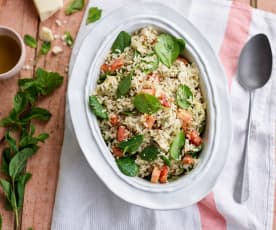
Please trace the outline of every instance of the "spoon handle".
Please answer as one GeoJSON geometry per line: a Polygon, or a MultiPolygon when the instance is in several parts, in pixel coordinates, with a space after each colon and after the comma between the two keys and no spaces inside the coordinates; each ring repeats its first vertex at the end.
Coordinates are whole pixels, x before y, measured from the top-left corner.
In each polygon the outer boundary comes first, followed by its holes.
{"type": "Polygon", "coordinates": [[[251,116],[253,109],[254,92],[250,91],[249,104],[249,111],[247,123],[246,136],[244,149],[242,159],[240,170],[240,171],[237,178],[236,185],[234,193],[234,197],[235,201],[239,203],[243,203],[248,200],[249,196],[249,178],[248,157],[248,148],[250,136],[251,124],[251,116]]]}

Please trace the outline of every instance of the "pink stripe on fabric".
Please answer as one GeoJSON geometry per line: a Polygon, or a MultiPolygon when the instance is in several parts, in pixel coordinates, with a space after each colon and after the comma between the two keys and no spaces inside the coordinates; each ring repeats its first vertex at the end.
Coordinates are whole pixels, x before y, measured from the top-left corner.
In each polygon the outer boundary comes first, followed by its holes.
{"type": "Polygon", "coordinates": [[[231,7],[225,32],[224,38],[219,54],[220,59],[224,67],[230,89],[231,88],[232,80],[237,68],[238,59],[241,51],[248,38],[251,20],[252,20],[252,8],[248,5],[240,3],[233,1],[231,7]]]}
{"type": "Polygon", "coordinates": [[[216,207],[216,206],[213,193],[209,193],[206,197],[197,204],[200,213],[201,223],[201,229],[204,230],[226,230],[226,221],[224,217],[219,213],[216,207]]]}
{"type": "MultiPolygon", "coordinates": [[[[231,88],[232,80],[237,69],[237,65],[239,56],[242,49],[248,38],[251,20],[252,20],[252,11],[251,7],[245,4],[240,3],[233,1],[231,7],[229,14],[224,37],[220,51],[219,56],[224,67],[230,89],[231,88]]],[[[216,207],[216,205],[213,192],[209,194],[197,204],[200,214],[201,222],[201,226],[202,230],[226,230],[227,226],[225,218],[221,215],[216,207]]]]}

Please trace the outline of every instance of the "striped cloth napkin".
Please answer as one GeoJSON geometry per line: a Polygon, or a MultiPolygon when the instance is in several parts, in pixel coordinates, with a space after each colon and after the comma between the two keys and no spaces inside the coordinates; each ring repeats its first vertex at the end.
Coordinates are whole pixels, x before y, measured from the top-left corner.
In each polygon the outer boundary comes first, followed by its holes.
{"type": "MultiPolygon", "coordinates": [[[[237,63],[241,49],[247,40],[252,36],[258,33],[264,33],[270,38],[272,49],[276,51],[276,16],[268,13],[253,9],[245,5],[236,2],[217,0],[171,0],[162,2],[174,8],[188,18],[201,32],[207,38],[223,64],[231,91],[234,136],[228,160],[224,170],[212,192],[199,203],[181,210],[173,211],[156,211],[146,209],[129,204],[113,195],[102,183],[91,169],[85,160],[79,148],[72,129],[70,120],[67,116],[66,127],[61,161],[60,174],[54,210],[52,225],[52,230],[90,230],[95,229],[130,230],[134,229],[145,230],[188,229],[196,230],[200,229],[207,230],[265,230],[272,229],[273,216],[275,175],[275,156],[276,80],[276,70],[274,66],[271,80],[261,89],[257,90],[255,96],[250,137],[249,163],[250,189],[250,199],[242,205],[237,203],[233,200],[233,193],[240,166],[245,138],[245,133],[248,110],[249,93],[241,87],[236,78],[237,63]]],[[[103,16],[114,9],[135,1],[125,0],[93,0],[89,4],[103,9],[103,16]]],[[[86,26],[83,21],[73,52],[71,63],[72,67],[80,45],[87,31],[96,24],[86,26]]]]}

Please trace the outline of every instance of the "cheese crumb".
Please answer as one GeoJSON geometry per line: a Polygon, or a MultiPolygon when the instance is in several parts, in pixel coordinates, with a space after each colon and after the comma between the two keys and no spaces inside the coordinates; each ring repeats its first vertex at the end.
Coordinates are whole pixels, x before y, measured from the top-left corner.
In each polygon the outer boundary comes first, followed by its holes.
{"type": "Polygon", "coordinates": [[[28,65],[25,65],[21,68],[24,70],[31,70],[32,68],[32,67],[28,65]]]}
{"type": "Polygon", "coordinates": [[[55,19],[55,24],[56,22],[57,26],[61,26],[62,24],[62,22],[61,21],[57,19],[56,21],[55,19]]]}
{"type": "Polygon", "coordinates": [[[39,33],[39,37],[41,40],[49,42],[54,40],[54,36],[52,32],[52,30],[47,27],[42,27],[39,33]]]}
{"type": "Polygon", "coordinates": [[[55,34],[54,37],[55,40],[57,40],[61,39],[61,36],[57,34],[55,34]]]}
{"type": "Polygon", "coordinates": [[[52,50],[53,54],[57,55],[63,51],[61,47],[57,46],[54,46],[52,50]]]}

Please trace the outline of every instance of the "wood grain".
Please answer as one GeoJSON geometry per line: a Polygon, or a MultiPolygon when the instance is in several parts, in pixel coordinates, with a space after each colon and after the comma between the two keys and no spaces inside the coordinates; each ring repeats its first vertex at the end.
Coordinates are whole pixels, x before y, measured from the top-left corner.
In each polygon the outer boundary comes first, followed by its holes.
{"type": "MultiPolygon", "coordinates": [[[[36,36],[38,23],[38,19],[33,6],[30,1],[14,0],[10,1],[6,0],[0,0],[0,25],[4,25],[9,26],[15,29],[19,34],[23,35],[27,33],[36,36]]],[[[14,94],[17,90],[17,79],[23,77],[32,76],[32,70],[28,71],[23,71],[19,74],[10,79],[0,81],[0,119],[7,115],[11,108],[14,94]]],[[[10,211],[6,211],[4,207],[4,199],[1,189],[0,207],[0,211],[3,216],[3,230],[12,230],[14,227],[14,221],[12,213],[10,211]]],[[[30,62],[30,59],[34,59],[35,51],[27,47],[27,52],[26,63],[30,62]]],[[[3,129],[0,129],[0,139],[3,135],[3,129]]],[[[2,153],[3,146],[0,146],[0,152],[2,153]]]]}
{"type": "Polygon", "coordinates": [[[257,3],[257,8],[267,11],[271,12],[276,13],[276,1],[274,0],[258,0],[257,3]]]}
{"type": "MultiPolygon", "coordinates": [[[[59,163],[63,138],[64,122],[65,99],[67,84],[67,76],[66,69],[68,65],[71,52],[71,48],[67,47],[61,39],[59,39],[52,42],[52,47],[56,45],[62,47],[63,51],[62,53],[56,56],[50,53],[45,57],[40,58],[38,62],[38,66],[50,71],[58,72],[64,76],[64,82],[62,86],[51,95],[41,101],[38,105],[49,110],[54,114],[48,123],[37,123],[37,132],[46,132],[50,133],[50,136],[42,146],[38,153],[33,158],[28,161],[27,170],[34,174],[26,188],[24,202],[22,218],[22,229],[26,229],[31,226],[35,229],[44,230],[50,229],[51,221],[59,170],[59,163]]],[[[75,39],[84,11],[75,14],[69,17],[64,15],[63,9],[56,14],[45,22],[40,24],[39,28],[46,26],[52,30],[55,35],[63,36],[64,31],[69,31],[75,39]],[[56,20],[62,21],[62,26],[57,26],[56,20]]]]}

